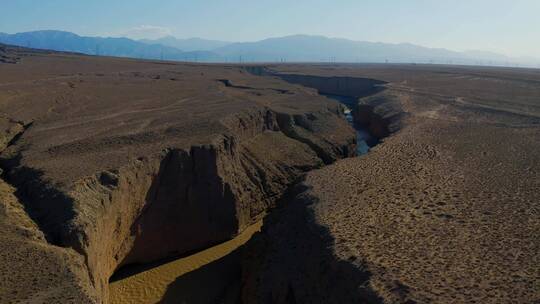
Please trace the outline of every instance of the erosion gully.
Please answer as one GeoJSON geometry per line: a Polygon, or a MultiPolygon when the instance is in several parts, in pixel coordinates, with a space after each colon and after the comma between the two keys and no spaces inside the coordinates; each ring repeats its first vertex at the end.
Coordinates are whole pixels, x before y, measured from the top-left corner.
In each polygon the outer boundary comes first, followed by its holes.
{"type": "MultiPolygon", "coordinates": [[[[122,268],[113,275],[110,280],[110,303],[114,304],[135,303],[212,303],[218,298],[220,303],[237,303],[241,290],[241,273],[242,269],[241,250],[254,234],[260,231],[263,224],[263,219],[249,227],[235,238],[204,250],[188,255],[142,265],[130,265],[122,268]]],[[[367,154],[371,148],[379,143],[379,139],[372,135],[367,127],[354,123],[353,110],[358,102],[358,97],[318,92],[320,95],[335,100],[345,106],[344,114],[347,120],[356,131],[357,141],[357,157],[367,154]]]]}

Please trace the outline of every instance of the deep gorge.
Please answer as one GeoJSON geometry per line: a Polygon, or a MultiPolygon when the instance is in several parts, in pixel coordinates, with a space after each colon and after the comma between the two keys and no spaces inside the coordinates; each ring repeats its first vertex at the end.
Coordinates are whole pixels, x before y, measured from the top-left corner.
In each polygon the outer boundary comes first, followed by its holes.
{"type": "MultiPolygon", "coordinates": [[[[202,293],[197,289],[191,291],[181,287],[179,281],[188,286],[207,283],[197,280],[211,280],[213,295],[221,295],[233,281],[234,292],[229,291],[226,298],[235,304],[240,298],[242,293],[242,286],[249,286],[249,282],[245,282],[246,273],[242,256],[248,254],[245,250],[252,251],[259,246],[251,244],[258,241],[250,241],[244,247],[241,242],[238,248],[224,256],[214,260],[208,265],[178,277],[177,281],[167,289],[165,298],[172,300],[171,295],[175,295],[186,299],[207,298],[210,294],[202,293]],[[222,277],[225,275],[229,277],[221,282],[216,282],[209,278],[213,276],[222,277]],[[184,290],[184,294],[179,293],[179,290],[184,290]],[[186,295],[185,292],[194,294],[186,295]]],[[[356,149],[347,148],[342,150],[340,158],[366,154],[370,148],[378,143],[380,139],[369,134],[369,122],[361,125],[353,115],[357,114],[356,106],[358,97],[342,95],[319,93],[322,95],[337,101],[345,106],[340,108],[344,113],[337,113],[342,119],[346,119],[356,130],[356,149]]],[[[284,115],[276,115],[277,126],[268,129],[280,130],[286,135],[308,145],[315,152],[322,163],[329,164],[337,159],[324,154],[323,149],[298,137],[292,129],[287,127],[283,128],[283,125],[297,124],[305,129],[310,129],[309,125],[303,117],[295,117],[291,120],[284,115]]],[[[288,204],[292,193],[298,188],[300,174],[295,177],[285,182],[280,192],[279,199],[273,204],[269,204],[261,209],[268,210],[288,204]]],[[[124,267],[122,271],[124,273],[143,271],[148,270],[150,266],[138,265],[132,267],[124,267]]],[[[172,267],[172,259],[167,259],[162,262],[154,263],[154,267],[172,267]]],[[[362,94],[368,95],[379,90],[366,87],[362,94]]],[[[184,258],[185,260],[196,259],[197,253],[184,258]]],[[[347,93],[348,91],[341,91],[332,88],[333,93],[347,93]]],[[[113,302],[120,303],[112,294],[113,302]]],[[[302,172],[307,172],[311,168],[307,168],[302,172]]],[[[156,217],[153,221],[160,221],[156,217]]],[[[311,169],[317,168],[314,164],[311,169]]]]}
{"type": "MultiPolygon", "coordinates": [[[[99,298],[106,303],[109,298],[109,280],[118,269],[126,269],[133,265],[149,265],[199,252],[232,239],[257,222],[269,211],[286,204],[288,195],[306,172],[357,154],[357,139],[352,128],[346,126],[345,107],[335,102],[332,106],[314,112],[293,114],[258,106],[221,119],[225,131],[207,144],[165,149],[159,154],[139,157],[121,168],[99,172],[80,181],[71,188],[58,188],[42,178],[41,173],[22,165],[17,154],[11,149],[29,126],[11,141],[2,155],[2,167],[5,179],[18,189],[16,193],[28,213],[44,233],[49,243],[61,247],[74,249],[84,258],[86,271],[99,298]]],[[[351,100],[356,98],[336,89],[327,91],[351,100]]],[[[237,281],[239,285],[245,274],[236,268],[237,281]]],[[[230,90],[241,89],[234,86],[227,86],[230,90]]]]}
{"type": "MultiPolygon", "coordinates": [[[[305,172],[344,157],[352,156],[355,149],[354,139],[346,136],[347,140],[336,145],[330,145],[308,131],[320,120],[342,120],[342,114],[338,112],[317,113],[309,115],[309,119],[280,113],[265,112],[257,115],[249,114],[226,122],[232,128],[241,127],[234,134],[245,134],[239,137],[222,137],[212,146],[192,148],[190,152],[172,150],[166,153],[158,166],[156,177],[150,185],[142,187],[148,189],[142,209],[136,210],[135,222],[130,225],[128,236],[120,245],[111,240],[111,246],[118,246],[115,255],[98,253],[97,257],[113,256],[112,265],[119,265],[99,270],[103,260],[92,262],[97,272],[93,276],[107,278],[113,273],[109,270],[131,264],[141,264],[200,250],[234,237],[262,216],[268,210],[276,205],[276,201],[291,183],[305,172]],[[285,151],[286,159],[279,155],[274,159],[261,155],[267,151],[253,150],[253,146],[270,148],[270,143],[279,143],[287,146],[289,151],[285,151]],[[253,137],[254,130],[263,130],[253,137]],[[181,236],[182,242],[173,241],[181,236]]],[[[128,187],[133,187],[135,181],[122,182],[122,178],[116,178],[120,183],[110,188],[126,187],[125,193],[129,193],[128,187]]],[[[116,212],[118,218],[104,223],[117,223],[125,220],[122,216],[125,212],[116,212]]],[[[141,173],[127,173],[127,176],[149,176],[141,173]]],[[[103,241],[96,242],[96,248],[103,248],[103,241]]],[[[107,287],[103,286],[102,290],[106,291],[107,287]]]]}

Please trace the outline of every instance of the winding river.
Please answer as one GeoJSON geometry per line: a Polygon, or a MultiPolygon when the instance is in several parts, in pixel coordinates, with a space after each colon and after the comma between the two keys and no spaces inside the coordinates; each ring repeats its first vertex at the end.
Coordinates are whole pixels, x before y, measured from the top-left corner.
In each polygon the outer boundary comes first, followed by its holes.
{"type": "Polygon", "coordinates": [[[337,101],[346,106],[346,110],[343,112],[346,116],[347,121],[351,124],[356,131],[357,141],[357,155],[359,156],[367,154],[372,147],[378,144],[378,139],[372,136],[366,128],[362,126],[355,123],[351,109],[355,107],[357,102],[357,98],[353,97],[345,96],[341,95],[325,94],[319,93],[328,98],[333,99],[337,101]]]}

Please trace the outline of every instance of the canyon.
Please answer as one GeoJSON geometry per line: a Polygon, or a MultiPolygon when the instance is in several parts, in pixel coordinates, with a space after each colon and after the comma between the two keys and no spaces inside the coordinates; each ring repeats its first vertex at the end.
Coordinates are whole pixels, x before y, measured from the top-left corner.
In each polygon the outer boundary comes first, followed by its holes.
{"type": "MultiPolygon", "coordinates": [[[[43,244],[78,257],[77,265],[58,265],[68,268],[70,277],[66,282],[81,301],[107,301],[109,279],[116,270],[125,265],[150,262],[203,249],[232,238],[260,219],[268,209],[273,207],[285,189],[303,173],[355,153],[354,131],[345,120],[342,105],[318,97],[316,93],[250,76],[242,67],[202,66],[89,57],[67,54],[49,54],[17,49],[17,56],[25,57],[22,63],[2,66],[3,108],[5,129],[1,162],[4,180],[17,190],[12,191],[25,216],[34,224],[43,244]],[[242,88],[228,87],[219,78],[242,84],[242,88]]],[[[13,237],[26,245],[29,239],[13,237]]],[[[32,277],[29,264],[27,276],[32,277]]]]}
{"type": "Polygon", "coordinates": [[[166,280],[167,290],[158,293],[162,303],[189,302],[187,286],[203,284],[226,286],[200,301],[195,295],[190,302],[203,303],[226,299],[232,303],[437,303],[503,302],[511,298],[523,304],[540,299],[537,268],[540,224],[537,216],[540,185],[538,149],[540,145],[540,72],[536,70],[447,66],[290,64],[252,65],[196,64],[86,56],[2,46],[0,67],[1,183],[2,268],[7,275],[0,287],[0,302],[95,303],[115,302],[109,281],[119,270],[148,265],[134,277],[170,264],[180,271],[166,280]],[[354,126],[362,127],[379,142],[368,154],[356,158],[358,139],[354,126]],[[209,253],[198,270],[177,264],[188,257],[202,256],[218,248],[225,248],[219,254],[209,253]],[[353,124],[346,121],[347,106],[351,112],[353,124]],[[346,106],[331,97],[338,96],[346,106]]]}
{"type": "Polygon", "coordinates": [[[532,303],[538,300],[540,288],[537,268],[540,224],[537,217],[540,185],[538,154],[534,152],[540,143],[540,108],[538,102],[538,70],[502,70],[493,68],[465,67],[357,65],[282,65],[269,67],[274,73],[315,76],[304,85],[312,85],[313,79],[328,77],[345,87],[349,77],[385,80],[385,89],[359,99],[357,114],[388,123],[382,133],[391,133],[366,156],[341,160],[332,165],[307,173],[305,179],[292,190],[287,206],[270,215],[266,220],[261,234],[256,235],[245,251],[242,287],[242,303],[532,303]]]}

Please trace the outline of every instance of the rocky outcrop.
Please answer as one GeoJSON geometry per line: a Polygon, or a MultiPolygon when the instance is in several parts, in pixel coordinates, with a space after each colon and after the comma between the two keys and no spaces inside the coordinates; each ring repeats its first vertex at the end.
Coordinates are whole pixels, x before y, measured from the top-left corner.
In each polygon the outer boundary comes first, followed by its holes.
{"type": "Polygon", "coordinates": [[[353,117],[356,124],[367,128],[374,137],[381,139],[388,136],[393,132],[397,131],[399,122],[399,118],[402,112],[396,98],[389,98],[390,95],[386,93],[384,85],[386,82],[374,79],[353,77],[331,77],[308,75],[276,73],[263,67],[257,66],[246,67],[247,71],[255,75],[270,75],[278,77],[290,83],[296,84],[315,89],[321,94],[344,96],[358,99],[358,103],[349,105],[352,110],[353,117]]]}
{"type": "Polygon", "coordinates": [[[39,225],[49,242],[64,247],[73,248],[83,256],[94,287],[102,300],[107,301],[108,278],[122,265],[149,262],[198,250],[231,238],[264,215],[265,211],[274,206],[289,184],[296,180],[302,173],[344,157],[353,156],[355,149],[354,132],[343,119],[340,108],[337,104],[334,109],[302,114],[291,114],[264,108],[256,108],[222,118],[224,132],[209,143],[186,148],[174,147],[163,150],[160,154],[141,157],[120,168],[104,171],[79,181],[69,189],[60,189],[43,178],[39,171],[19,165],[18,155],[9,151],[3,155],[2,165],[10,182],[17,186],[18,194],[32,217],[39,225]],[[344,130],[343,134],[336,136],[335,129],[344,130]]]}
{"type": "Polygon", "coordinates": [[[402,120],[405,114],[399,101],[399,97],[390,92],[385,90],[371,96],[360,98],[357,105],[352,112],[355,123],[367,127],[372,135],[380,139],[386,137],[400,129],[402,120]]]}

